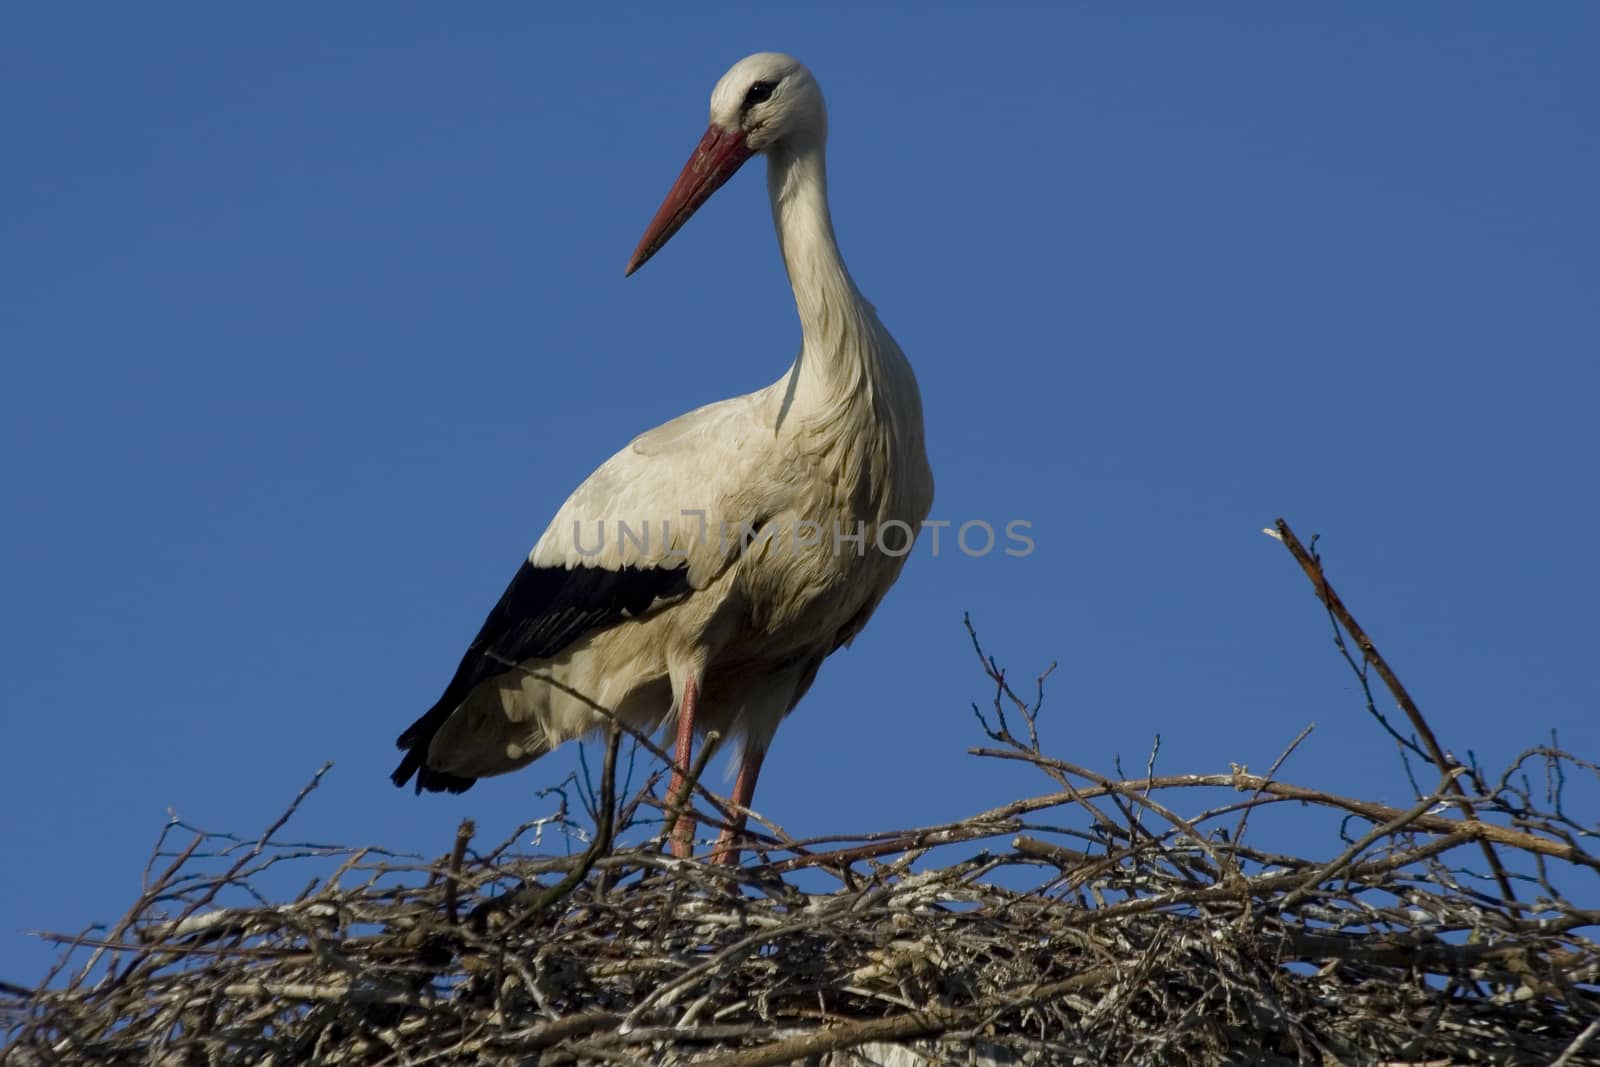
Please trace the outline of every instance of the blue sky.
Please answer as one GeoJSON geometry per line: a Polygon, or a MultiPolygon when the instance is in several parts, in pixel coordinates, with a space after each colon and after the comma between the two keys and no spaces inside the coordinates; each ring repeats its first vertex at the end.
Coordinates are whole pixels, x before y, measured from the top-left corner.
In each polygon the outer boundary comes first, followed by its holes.
{"type": "Polygon", "coordinates": [[[1600,754],[1594,613],[1600,242],[1595,6],[1458,4],[1077,6],[982,10],[728,8],[668,16],[519,5],[291,5],[247,13],[202,6],[6,9],[0,49],[6,163],[0,169],[0,466],[7,519],[0,531],[0,685],[5,767],[0,782],[0,977],[32,981],[51,953],[22,933],[115,919],[133,898],[145,856],[169,809],[204,827],[258,833],[325,759],[337,766],[294,823],[294,836],[441,853],[466,814],[491,838],[548,807],[532,795],[573,765],[570,752],[452,799],[392,789],[393,736],[436,697],[487,609],[567,492],[633,434],[700,404],[767,384],[791,361],[799,336],[756,169],[738,175],[644,271],[624,281],[626,258],[703,128],[711,85],[752,50],[788,50],[811,65],[829,98],[834,219],[853,274],[918,368],[942,520],[1030,521],[1037,549],[1025,559],[920,551],[860,641],[834,658],[777,739],[755,806],[794,832],[861,831],[953,818],[1045,786],[1015,768],[974,762],[970,703],[989,699],[960,622],[970,612],[990,650],[1021,677],[1059,660],[1043,727],[1047,747],[1082,764],[1141,768],[1155,734],[1168,772],[1264,768],[1303,726],[1319,724],[1284,776],[1398,804],[1410,795],[1391,748],[1369,721],[1303,577],[1262,528],[1279,514],[1322,544],[1339,589],[1408,683],[1446,745],[1495,766],[1555,730],[1576,751],[1600,754]]]}

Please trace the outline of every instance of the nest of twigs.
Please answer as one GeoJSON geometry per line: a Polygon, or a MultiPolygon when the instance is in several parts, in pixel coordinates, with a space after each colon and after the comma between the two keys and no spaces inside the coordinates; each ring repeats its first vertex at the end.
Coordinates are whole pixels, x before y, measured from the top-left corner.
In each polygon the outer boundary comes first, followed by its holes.
{"type": "MultiPolygon", "coordinates": [[[[1363,687],[1375,672],[1414,728],[1392,734],[1438,785],[1406,811],[1291,784],[1270,771],[1109,778],[1045,755],[1034,732],[1038,698],[1020,699],[982,651],[996,699],[980,717],[993,745],[978,754],[1029,763],[1049,779],[1049,791],[949,824],[851,839],[794,841],[770,825],[755,833],[739,867],[670,858],[650,829],[672,819],[675,798],[657,798],[653,781],[629,800],[615,796],[621,733],[612,735],[579,817],[561,809],[488,850],[474,849],[470,824],[436,862],[410,862],[389,852],[280,843],[279,832],[311,786],[261,838],[246,841],[171,824],[153,855],[144,893],[115,927],[69,937],[59,967],[34,991],[6,988],[4,1063],[191,1064],[784,1064],[788,1063],[1289,1064],[1600,1064],[1600,945],[1582,934],[1600,920],[1566,895],[1600,873],[1600,858],[1583,846],[1600,828],[1574,818],[1561,803],[1568,779],[1600,780],[1600,768],[1550,746],[1526,751],[1498,778],[1449,761],[1400,685],[1287,527],[1280,527],[1328,607],[1363,687]],[[1248,822],[1258,810],[1288,803],[1310,809],[1307,825],[1330,827],[1303,858],[1256,848],[1248,822]],[[254,887],[294,863],[316,875],[296,898],[275,902],[254,887]],[[585,843],[582,852],[551,858],[527,843],[554,836],[585,843]]],[[[726,804],[696,785],[695,802],[711,827],[727,814],[726,804]]]]}

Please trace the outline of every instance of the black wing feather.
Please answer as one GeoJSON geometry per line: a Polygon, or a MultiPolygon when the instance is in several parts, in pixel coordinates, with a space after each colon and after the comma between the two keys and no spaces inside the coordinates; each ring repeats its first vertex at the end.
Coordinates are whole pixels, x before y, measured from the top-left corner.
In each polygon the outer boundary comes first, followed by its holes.
{"type": "Polygon", "coordinates": [[[465,792],[476,780],[428,768],[425,757],[436,733],[469,693],[484,680],[517,668],[519,664],[556,655],[587,632],[643,613],[659,599],[675,597],[689,590],[687,570],[647,567],[537,567],[525,560],[486,619],[440,699],[397,738],[397,746],[407,753],[390,778],[402,788],[415,773],[417,790],[465,792]]]}

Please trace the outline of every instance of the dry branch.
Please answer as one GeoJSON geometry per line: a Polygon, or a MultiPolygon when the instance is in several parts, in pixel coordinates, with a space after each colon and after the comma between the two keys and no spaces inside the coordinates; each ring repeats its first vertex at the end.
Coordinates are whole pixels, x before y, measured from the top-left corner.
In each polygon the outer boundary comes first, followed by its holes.
{"type": "MultiPolygon", "coordinates": [[[[1355,619],[1328,581],[1316,554],[1305,548],[1284,519],[1279,518],[1275,524],[1277,534],[1310,579],[1318,596],[1329,612],[1360,649],[1365,661],[1375,669],[1419,736],[1429,760],[1439,772],[1448,774],[1453,765],[1415,702],[1368,635],[1355,619]]],[[[1514,903],[1516,899],[1508,876],[1490,842],[1483,839],[1480,844],[1504,899],[1514,903]]],[[[1474,813],[1461,783],[1452,775],[1449,784],[1461,801],[1463,812],[1470,818],[1474,813]]]]}

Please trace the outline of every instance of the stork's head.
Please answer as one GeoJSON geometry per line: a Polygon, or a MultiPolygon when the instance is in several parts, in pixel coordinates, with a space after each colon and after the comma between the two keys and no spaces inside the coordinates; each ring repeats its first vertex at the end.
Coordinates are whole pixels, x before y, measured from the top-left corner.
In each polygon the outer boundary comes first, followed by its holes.
{"type": "Polygon", "coordinates": [[[781,143],[825,138],[827,122],[822,95],[810,71],[796,59],[780,53],[757,53],[738,62],[721,78],[712,93],[710,108],[711,126],[743,137],[752,153],[764,152],[781,143]]]}
{"type": "Polygon", "coordinates": [[[686,164],[631,257],[625,273],[630,275],[652,257],[688,220],[696,210],[754,154],[803,145],[819,145],[826,139],[827,119],[821,92],[808,68],[790,56],[771,52],[753,54],[735,64],[717,83],[710,101],[710,126],[686,164]]]}

